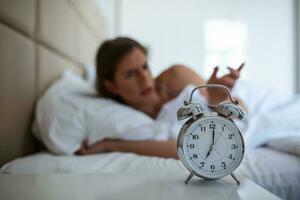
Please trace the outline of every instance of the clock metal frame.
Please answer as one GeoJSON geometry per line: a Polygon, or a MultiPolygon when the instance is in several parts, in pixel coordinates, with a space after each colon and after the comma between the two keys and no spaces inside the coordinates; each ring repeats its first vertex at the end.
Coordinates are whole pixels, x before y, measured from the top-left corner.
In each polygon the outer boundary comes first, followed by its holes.
{"type": "Polygon", "coordinates": [[[204,85],[194,88],[191,93],[189,101],[185,101],[183,107],[177,111],[177,117],[179,121],[185,118],[190,117],[185,123],[182,127],[179,133],[177,140],[177,153],[180,159],[184,166],[191,173],[185,181],[186,185],[194,175],[201,178],[214,180],[215,179],[221,178],[225,176],[230,174],[235,181],[239,184],[238,179],[234,176],[233,171],[238,168],[242,161],[244,156],[245,150],[245,146],[243,137],[239,129],[233,121],[228,117],[232,116],[242,120],[245,119],[245,113],[242,108],[238,106],[239,102],[232,99],[230,92],[228,88],[222,85],[214,84],[207,84],[209,85],[204,85]],[[200,174],[191,167],[186,158],[184,154],[184,150],[183,145],[185,137],[186,137],[187,131],[190,127],[200,119],[206,118],[207,117],[217,117],[222,118],[227,121],[232,125],[238,130],[239,137],[241,138],[241,146],[242,150],[241,153],[242,155],[235,168],[231,169],[229,173],[224,173],[224,175],[213,177],[207,176],[200,173],[200,174]],[[208,105],[209,108],[215,109],[216,112],[203,112],[205,109],[201,109],[196,112],[191,108],[197,104],[193,105],[192,101],[193,93],[198,89],[204,88],[205,87],[218,87],[224,89],[227,93],[229,97],[233,107],[233,108],[238,112],[234,114],[232,110],[230,110],[230,103],[222,103],[217,106],[215,105],[208,105]],[[224,115],[224,111],[228,111],[228,115],[224,115]]]}

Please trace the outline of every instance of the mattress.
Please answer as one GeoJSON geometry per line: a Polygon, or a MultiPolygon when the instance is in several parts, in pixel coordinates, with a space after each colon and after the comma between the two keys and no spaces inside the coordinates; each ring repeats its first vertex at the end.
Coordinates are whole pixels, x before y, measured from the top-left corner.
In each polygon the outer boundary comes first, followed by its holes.
{"type": "MultiPolygon", "coordinates": [[[[33,155],[17,159],[5,165],[1,168],[1,173],[20,174],[62,173],[97,173],[101,174],[114,173],[125,173],[140,172],[155,173],[167,169],[171,172],[175,172],[185,170],[179,160],[142,156],[130,153],[124,153],[116,152],[85,156],[63,156],[53,155],[46,152],[40,152],[33,155]]],[[[295,156],[267,148],[259,148],[247,152],[241,165],[236,171],[236,174],[244,176],[278,196],[284,199],[300,199],[300,158],[295,156]]]]}

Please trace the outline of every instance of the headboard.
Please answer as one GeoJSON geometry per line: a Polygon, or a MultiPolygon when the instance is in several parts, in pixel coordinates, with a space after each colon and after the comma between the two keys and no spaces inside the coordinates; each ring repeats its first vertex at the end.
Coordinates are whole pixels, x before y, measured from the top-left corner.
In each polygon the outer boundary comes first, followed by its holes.
{"type": "Polygon", "coordinates": [[[37,143],[31,133],[31,125],[34,113],[34,107],[37,99],[54,80],[58,78],[64,69],[68,68],[84,76],[86,65],[94,64],[94,60],[95,54],[100,43],[104,38],[103,23],[101,15],[98,10],[95,1],[90,0],[0,0],[0,64],[1,68],[0,75],[0,166],[9,161],[15,158],[35,152],[37,149],[37,143]]]}

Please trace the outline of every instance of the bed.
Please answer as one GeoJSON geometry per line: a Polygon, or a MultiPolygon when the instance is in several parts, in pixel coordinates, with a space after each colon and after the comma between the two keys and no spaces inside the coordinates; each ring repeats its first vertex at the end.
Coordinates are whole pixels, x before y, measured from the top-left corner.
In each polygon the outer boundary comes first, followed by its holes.
{"type": "MultiPolygon", "coordinates": [[[[46,90],[61,74],[67,68],[86,78],[86,66],[93,64],[96,50],[101,41],[105,38],[102,17],[97,9],[94,1],[68,0],[29,0],[25,1],[19,0],[1,0],[0,15],[1,54],[0,59],[1,72],[0,77],[0,89],[1,93],[0,104],[0,158],[1,174],[40,174],[59,173],[78,174],[83,173],[96,174],[131,173],[141,170],[153,173],[164,169],[173,170],[184,170],[178,160],[143,156],[126,153],[111,153],[89,156],[58,156],[47,152],[39,142],[32,136],[31,129],[37,98],[41,96],[46,90]]],[[[266,147],[262,147],[248,152],[237,172],[284,199],[300,199],[300,162],[299,157],[266,147]]]]}

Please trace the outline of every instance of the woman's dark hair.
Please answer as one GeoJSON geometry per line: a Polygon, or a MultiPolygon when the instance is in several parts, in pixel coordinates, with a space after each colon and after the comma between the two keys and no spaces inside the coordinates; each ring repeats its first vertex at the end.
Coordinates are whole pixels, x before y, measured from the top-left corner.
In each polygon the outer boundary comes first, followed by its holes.
{"type": "Polygon", "coordinates": [[[104,85],[104,80],[114,81],[114,78],[117,66],[121,60],[129,53],[134,49],[137,48],[141,50],[146,54],[146,50],[141,44],[134,40],[130,38],[124,37],[118,37],[111,40],[107,40],[102,43],[98,50],[96,58],[97,81],[96,86],[100,96],[109,98],[114,99],[120,102],[123,102],[121,97],[114,95],[107,91],[104,85]]]}

